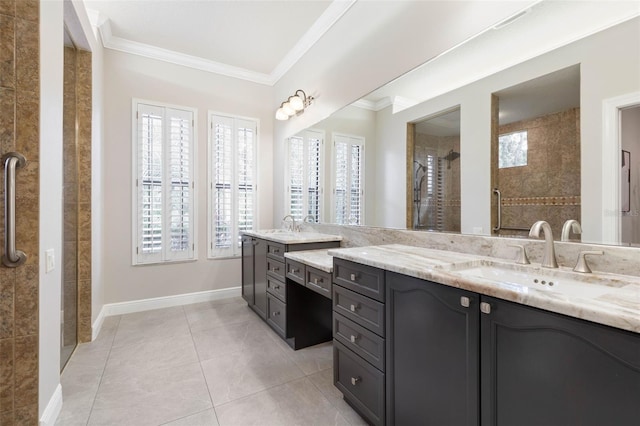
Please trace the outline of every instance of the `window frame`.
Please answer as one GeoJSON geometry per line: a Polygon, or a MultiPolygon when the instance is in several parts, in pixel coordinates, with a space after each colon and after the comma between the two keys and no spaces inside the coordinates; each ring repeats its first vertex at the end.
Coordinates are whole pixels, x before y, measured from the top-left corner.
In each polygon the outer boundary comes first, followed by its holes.
{"type": "MultiPolygon", "coordinates": [[[[214,193],[214,165],[213,156],[215,151],[212,137],[214,133],[213,129],[214,117],[218,117],[228,119],[233,121],[233,131],[234,139],[232,143],[233,151],[233,160],[234,166],[237,162],[237,131],[236,121],[252,122],[255,126],[255,136],[253,142],[253,151],[254,155],[253,162],[254,175],[253,192],[253,228],[255,230],[259,221],[259,187],[258,182],[260,174],[260,164],[259,160],[260,156],[260,119],[254,117],[242,116],[211,110],[207,113],[208,124],[207,129],[207,188],[208,193],[207,210],[207,258],[211,260],[216,260],[236,258],[242,257],[240,242],[237,246],[232,246],[229,254],[220,254],[219,249],[215,249],[215,239],[214,235],[215,229],[214,204],[215,200],[214,193]]],[[[237,185],[232,185],[234,193],[232,197],[232,205],[237,207],[237,185]]],[[[236,216],[233,225],[234,232],[239,230],[236,216]]],[[[233,177],[235,184],[237,181],[237,174],[234,168],[233,177]]]]}
{"type": "MultiPolygon", "coordinates": [[[[290,182],[291,176],[290,164],[291,154],[291,138],[298,137],[303,139],[303,157],[308,158],[304,154],[308,154],[308,147],[309,133],[314,133],[318,135],[320,142],[318,164],[318,189],[319,193],[318,200],[319,204],[318,211],[318,223],[322,222],[324,218],[325,202],[325,194],[324,190],[325,182],[325,131],[316,129],[307,129],[286,139],[285,150],[286,150],[285,165],[285,201],[284,208],[285,214],[291,214],[291,195],[292,195],[290,182]]],[[[303,210],[308,212],[308,198],[303,196],[303,210]]],[[[303,176],[308,177],[309,171],[306,161],[303,166],[303,176]]],[[[308,187],[306,177],[303,183],[303,195],[308,187]]],[[[304,220],[309,215],[305,214],[300,220],[304,220]]]]}
{"type": "MultiPolygon", "coordinates": [[[[338,223],[336,212],[336,186],[337,170],[336,157],[337,153],[336,144],[336,137],[349,138],[349,147],[356,145],[361,145],[360,172],[361,173],[360,180],[360,221],[358,224],[362,224],[364,220],[366,211],[365,205],[366,201],[365,195],[366,153],[366,138],[363,136],[338,132],[332,132],[331,160],[332,169],[331,180],[331,186],[330,215],[332,223],[338,223]],[[359,141],[359,143],[353,143],[354,139],[359,141]]],[[[349,170],[349,182],[353,181],[349,170]]],[[[352,225],[348,222],[341,225],[352,225]]],[[[351,209],[351,205],[349,205],[349,212],[351,209]]]]}
{"type": "MultiPolygon", "coordinates": [[[[131,148],[132,152],[131,177],[131,209],[132,215],[131,234],[132,238],[131,245],[131,252],[132,266],[157,265],[198,261],[198,184],[197,179],[198,173],[197,160],[198,154],[197,125],[197,108],[137,98],[132,98],[131,123],[132,139],[131,148]],[[163,109],[165,114],[163,118],[166,122],[166,110],[168,109],[187,112],[191,114],[191,141],[190,145],[191,151],[189,158],[191,167],[189,172],[191,182],[190,213],[190,234],[191,248],[186,256],[170,256],[168,246],[164,244],[160,254],[148,255],[139,252],[142,230],[139,224],[139,178],[140,174],[139,165],[139,153],[141,141],[138,137],[139,121],[138,117],[141,105],[163,109]]],[[[165,185],[163,189],[163,215],[167,215],[167,193],[165,185]]],[[[163,157],[163,171],[168,172],[169,167],[163,157]]],[[[167,231],[167,223],[163,219],[163,237],[167,231]]],[[[163,187],[167,182],[163,181],[163,187]]]]}
{"type": "Polygon", "coordinates": [[[525,129],[520,130],[516,130],[504,133],[498,134],[498,169],[505,169],[519,167],[525,167],[529,165],[528,156],[529,151],[528,142],[528,129],[525,129]],[[525,134],[527,139],[527,149],[525,157],[525,164],[520,164],[508,165],[500,166],[500,150],[501,146],[500,142],[500,138],[513,135],[515,134],[525,134]]]}

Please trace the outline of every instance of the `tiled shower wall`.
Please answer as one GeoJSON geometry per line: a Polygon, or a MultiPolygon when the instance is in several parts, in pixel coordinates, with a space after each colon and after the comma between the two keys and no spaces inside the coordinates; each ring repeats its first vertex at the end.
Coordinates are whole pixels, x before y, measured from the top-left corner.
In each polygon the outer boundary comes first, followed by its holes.
{"type": "MultiPolygon", "coordinates": [[[[426,158],[428,150],[435,150],[441,159],[440,163],[443,180],[443,197],[441,205],[434,208],[441,208],[442,214],[442,231],[460,232],[461,226],[461,215],[460,210],[461,206],[460,165],[460,158],[450,161],[444,159],[452,148],[455,152],[460,153],[460,136],[436,136],[418,133],[415,137],[414,146],[414,159],[422,164],[426,164],[426,158]]],[[[427,187],[426,182],[422,185],[422,192],[421,197],[422,201],[420,223],[424,224],[428,222],[428,215],[434,213],[428,211],[426,197],[427,187]]]]}
{"type": "Polygon", "coordinates": [[[521,232],[501,231],[501,235],[526,235],[532,224],[538,220],[546,220],[552,226],[553,234],[559,238],[563,223],[569,219],[581,220],[580,145],[580,112],[577,107],[562,112],[500,126],[499,134],[528,130],[528,164],[524,166],[499,169],[497,185],[502,194],[502,227],[519,227],[527,230],[521,232]]]}
{"type": "MultiPolygon", "coordinates": [[[[16,235],[17,247],[28,255],[26,263],[16,268],[0,267],[0,425],[25,424],[38,424],[38,363],[39,201],[39,0],[0,0],[0,148],[3,155],[7,152],[16,151],[21,153],[27,158],[27,166],[16,171],[16,235]]],[[[3,228],[0,237],[4,241],[3,228]]],[[[1,197],[4,201],[3,184],[1,197]]]]}

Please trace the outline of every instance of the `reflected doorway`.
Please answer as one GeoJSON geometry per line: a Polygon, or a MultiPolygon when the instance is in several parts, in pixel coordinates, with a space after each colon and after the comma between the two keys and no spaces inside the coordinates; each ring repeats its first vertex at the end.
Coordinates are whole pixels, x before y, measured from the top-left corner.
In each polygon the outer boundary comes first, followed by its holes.
{"type": "Polygon", "coordinates": [[[408,178],[408,197],[413,201],[408,209],[408,227],[417,230],[448,232],[460,232],[460,107],[456,108],[414,123],[409,123],[409,144],[412,148],[409,156],[412,162],[407,169],[412,172],[408,178]]]}
{"type": "Polygon", "coordinates": [[[622,150],[621,157],[620,198],[621,202],[621,242],[626,245],[635,246],[640,246],[640,122],[640,104],[620,109],[620,141],[622,150]]]}

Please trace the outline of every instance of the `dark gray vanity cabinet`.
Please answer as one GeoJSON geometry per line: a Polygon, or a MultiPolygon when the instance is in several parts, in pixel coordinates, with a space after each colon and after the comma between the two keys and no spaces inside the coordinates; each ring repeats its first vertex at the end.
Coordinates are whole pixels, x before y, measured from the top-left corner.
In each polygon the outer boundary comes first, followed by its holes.
{"type": "Polygon", "coordinates": [[[248,304],[261,318],[266,320],[267,306],[267,241],[250,236],[244,235],[242,239],[242,297],[246,300],[248,304]]]}
{"type": "MultiPolygon", "coordinates": [[[[417,423],[431,425],[478,425],[479,413],[479,296],[474,293],[394,273],[386,272],[386,399],[387,425],[411,425],[417,423]]],[[[521,424],[516,422],[507,424],[521,424]]]]}
{"type": "Polygon", "coordinates": [[[481,401],[482,425],[489,425],[638,425],[640,421],[640,334],[633,333],[493,298],[483,296],[481,320],[481,401]]]}
{"type": "Polygon", "coordinates": [[[334,384],[343,394],[346,401],[369,422],[374,425],[385,425],[385,373],[384,354],[385,329],[384,322],[385,304],[385,274],[383,270],[334,258],[333,283],[333,320],[334,360],[333,364],[334,384]]]}

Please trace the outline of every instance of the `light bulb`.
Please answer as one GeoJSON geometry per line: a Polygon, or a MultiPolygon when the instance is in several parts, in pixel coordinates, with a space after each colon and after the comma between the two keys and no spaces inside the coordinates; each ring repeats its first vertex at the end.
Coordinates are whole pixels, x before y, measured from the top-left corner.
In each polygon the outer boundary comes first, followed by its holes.
{"type": "Polygon", "coordinates": [[[283,108],[279,108],[276,112],[275,118],[278,120],[288,120],[289,116],[283,110],[283,108]]]}
{"type": "Polygon", "coordinates": [[[304,109],[304,104],[303,100],[300,96],[296,95],[293,96],[288,99],[288,102],[292,108],[296,111],[300,111],[300,110],[304,109]]]}
{"type": "Polygon", "coordinates": [[[288,116],[292,116],[295,115],[296,111],[296,110],[292,108],[289,102],[285,102],[282,106],[281,108],[288,116]]]}

